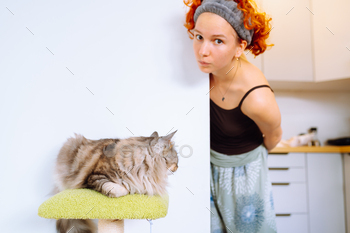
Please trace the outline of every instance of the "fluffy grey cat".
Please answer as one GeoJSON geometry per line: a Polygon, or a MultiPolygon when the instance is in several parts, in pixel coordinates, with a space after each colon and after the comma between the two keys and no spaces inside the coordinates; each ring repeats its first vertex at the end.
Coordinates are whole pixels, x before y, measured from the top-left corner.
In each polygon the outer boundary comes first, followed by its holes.
{"type": "MultiPolygon", "coordinates": [[[[110,139],[90,140],[79,134],[75,134],[75,138],[68,138],[60,150],[58,155],[54,172],[55,187],[51,194],[55,194],[66,189],[88,188],[99,192],[111,198],[132,194],[160,195],[167,194],[168,176],[178,168],[178,155],[171,140],[173,136],[177,131],[165,136],[159,137],[156,131],[149,137],[132,137],[124,139],[110,139]]],[[[96,227],[92,220],[64,219],[59,219],[56,223],[56,228],[59,233],[66,233],[69,229],[71,233],[93,233],[97,232],[96,227]]]]}

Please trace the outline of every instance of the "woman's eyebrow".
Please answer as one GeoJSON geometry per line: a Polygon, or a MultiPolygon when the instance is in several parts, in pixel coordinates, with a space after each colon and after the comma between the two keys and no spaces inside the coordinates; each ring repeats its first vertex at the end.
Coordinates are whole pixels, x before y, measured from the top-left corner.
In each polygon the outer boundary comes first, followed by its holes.
{"type": "MultiPolygon", "coordinates": [[[[224,35],[220,34],[215,34],[217,35],[212,35],[212,37],[222,37],[226,38],[224,35]]],[[[199,30],[195,29],[193,30],[196,31],[201,34],[202,34],[199,30]]]]}

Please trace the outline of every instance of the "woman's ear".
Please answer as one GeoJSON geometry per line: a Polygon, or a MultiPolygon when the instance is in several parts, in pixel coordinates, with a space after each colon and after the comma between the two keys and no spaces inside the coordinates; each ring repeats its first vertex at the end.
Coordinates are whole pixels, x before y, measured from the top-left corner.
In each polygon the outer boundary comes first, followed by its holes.
{"type": "Polygon", "coordinates": [[[240,57],[244,51],[247,46],[247,42],[246,40],[242,40],[242,41],[239,45],[238,49],[235,56],[238,57],[240,57]]]}

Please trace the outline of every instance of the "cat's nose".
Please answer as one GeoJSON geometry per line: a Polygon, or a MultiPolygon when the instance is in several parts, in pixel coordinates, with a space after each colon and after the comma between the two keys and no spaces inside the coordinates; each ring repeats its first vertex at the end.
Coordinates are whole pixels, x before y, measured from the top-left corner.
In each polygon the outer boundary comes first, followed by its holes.
{"type": "Polygon", "coordinates": [[[173,172],[177,171],[178,167],[177,165],[176,165],[173,172]]]}
{"type": "Polygon", "coordinates": [[[178,166],[176,165],[172,165],[171,168],[172,172],[175,172],[178,168],[178,166]]]}
{"type": "Polygon", "coordinates": [[[174,164],[168,168],[168,175],[169,175],[176,171],[178,167],[178,166],[174,164]]]}

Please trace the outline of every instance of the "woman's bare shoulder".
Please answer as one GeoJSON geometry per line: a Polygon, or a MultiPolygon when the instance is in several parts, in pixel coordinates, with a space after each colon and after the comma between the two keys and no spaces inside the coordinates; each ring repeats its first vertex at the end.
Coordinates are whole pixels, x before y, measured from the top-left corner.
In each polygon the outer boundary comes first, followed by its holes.
{"type": "Polygon", "coordinates": [[[265,76],[261,70],[258,67],[251,63],[249,63],[246,70],[245,75],[244,83],[247,90],[259,85],[269,85],[269,84],[265,76]]]}
{"type": "MultiPolygon", "coordinates": [[[[243,101],[241,110],[247,115],[258,113],[269,106],[275,105],[275,97],[273,91],[268,87],[261,87],[255,89],[249,93],[243,101]]],[[[256,86],[262,85],[266,85],[270,86],[262,71],[254,65],[250,63],[248,68],[250,68],[248,72],[246,72],[244,80],[244,84],[243,84],[245,92],[247,92],[251,89],[256,86]]]]}

